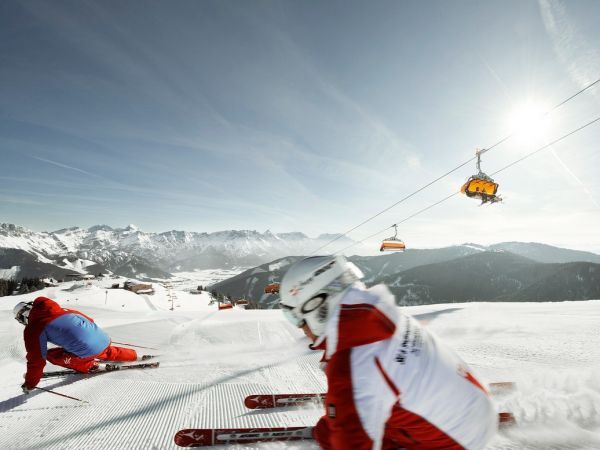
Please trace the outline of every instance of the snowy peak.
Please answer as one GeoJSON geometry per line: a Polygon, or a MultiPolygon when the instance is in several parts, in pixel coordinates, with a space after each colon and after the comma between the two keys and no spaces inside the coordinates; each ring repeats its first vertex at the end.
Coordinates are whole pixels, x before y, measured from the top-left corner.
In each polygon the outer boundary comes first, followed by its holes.
{"type": "MultiPolygon", "coordinates": [[[[50,232],[36,232],[11,224],[0,224],[0,248],[20,249],[34,255],[41,261],[55,264],[60,267],[80,271],[93,266],[87,263],[92,262],[110,270],[118,270],[126,264],[144,266],[144,273],[154,273],[168,276],[168,272],[258,265],[292,254],[308,254],[325,243],[323,236],[313,239],[300,232],[280,233],[276,234],[268,230],[263,233],[255,230],[227,230],[210,233],[173,230],[160,233],[148,233],[131,224],[124,228],[115,228],[105,225],[99,225],[86,228],[72,227],[50,232]]],[[[136,270],[129,268],[128,274],[136,270]]],[[[329,251],[337,250],[334,245],[329,251]]]]}
{"type": "Polygon", "coordinates": [[[33,233],[31,231],[19,226],[17,226],[13,224],[4,223],[0,223],[0,233],[1,233],[5,235],[11,234],[18,235],[29,233],[33,233]]]}
{"type": "MultiPolygon", "coordinates": [[[[304,234],[300,232],[291,232],[289,233],[280,233],[276,235],[277,238],[285,240],[292,240],[299,241],[304,240],[309,238],[304,234]]],[[[320,236],[317,240],[321,239],[320,236]]]]}
{"type": "Polygon", "coordinates": [[[483,252],[485,251],[489,251],[489,248],[485,246],[473,243],[466,243],[462,244],[462,246],[463,247],[469,248],[474,250],[483,252]]]}
{"type": "Polygon", "coordinates": [[[110,226],[106,225],[97,225],[89,228],[88,229],[89,232],[92,233],[99,231],[107,232],[114,231],[110,226]]]}

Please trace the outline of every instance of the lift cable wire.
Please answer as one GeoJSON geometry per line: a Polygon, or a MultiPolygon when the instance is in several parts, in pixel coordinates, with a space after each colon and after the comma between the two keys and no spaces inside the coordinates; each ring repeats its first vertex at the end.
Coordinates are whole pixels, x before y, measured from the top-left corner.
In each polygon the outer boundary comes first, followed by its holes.
{"type": "MultiPolygon", "coordinates": [[[[572,135],[597,122],[600,121],[600,116],[591,121],[543,146],[533,151],[514,161],[502,168],[492,173],[491,175],[495,175],[550,147],[572,135]]],[[[339,254],[384,232],[393,227],[405,222],[426,211],[448,200],[458,194],[460,192],[455,192],[450,195],[410,215],[396,223],[377,232],[340,250],[337,251],[333,254],[339,254]]]]}
{"type": "Polygon", "coordinates": [[[434,180],[408,195],[404,197],[400,200],[386,208],[357,225],[343,233],[339,235],[332,240],[313,251],[310,255],[314,255],[316,253],[320,250],[336,241],[381,215],[403,202],[407,200],[450,174],[470,163],[477,158],[473,157],[460,165],[453,169],[440,176],[434,180]]]}
{"type": "MultiPolygon", "coordinates": [[[[324,248],[328,246],[362,226],[419,193],[435,183],[461,168],[475,160],[477,157],[475,156],[423,186],[410,194],[353,227],[324,244],[309,254],[309,256],[315,254],[324,248]]],[[[589,84],[577,92],[548,110],[541,118],[546,116],[587,90],[600,83],[600,77],[597,80],[589,84]]],[[[500,145],[515,135],[517,131],[514,131],[489,147],[481,150],[480,155],[500,145]]]]}
{"type": "MultiPolygon", "coordinates": [[[[541,119],[547,116],[552,112],[559,108],[582,93],[591,88],[600,82],[600,78],[586,86],[579,91],[569,97],[548,110],[538,118],[541,119]]],[[[517,131],[513,131],[507,136],[499,141],[495,144],[490,147],[481,150],[479,154],[483,154],[488,151],[499,145],[515,135],[517,131]]]]}

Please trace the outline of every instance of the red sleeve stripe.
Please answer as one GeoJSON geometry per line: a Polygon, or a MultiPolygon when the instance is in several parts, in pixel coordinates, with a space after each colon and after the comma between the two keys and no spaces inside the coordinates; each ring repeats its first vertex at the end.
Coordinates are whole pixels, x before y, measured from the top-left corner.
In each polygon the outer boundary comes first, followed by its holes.
{"type": "Polygon", "coordinates": [[[384,369],[378,357],[375,357],[375,363],[379,371],[386,382],[396,397],[400,397],[401,393],[397,386],[395,385],[389,376],[384,369]]]}
{"type": "Polygon", "coordinates": [[[395,327],[394,323],[376,308],[370,305],[360,304],[362,305],[342,305],[340,311],[339,317],[336,350],[338,351],[383,340],[392,336],[395,331],[395,327]]]}
{"type": "Polygon", "coordinates": [[[481,390],[487,395],[488,395],[488,393],[484,386],[469,372],[467,370],[463,376],[471,383],[475,386],[481,390]]]}
{"type": "Polygon", "coordinates": [[[375,314],[381,320],[383,325],[393,334],[395,332],[396,326],[393,321],[373,305],[364,303],[362,304],[354,304],[356,305],[342,304],[341,307],[341,311],[354,311],[359,310],[368,311],[375,314]]]}

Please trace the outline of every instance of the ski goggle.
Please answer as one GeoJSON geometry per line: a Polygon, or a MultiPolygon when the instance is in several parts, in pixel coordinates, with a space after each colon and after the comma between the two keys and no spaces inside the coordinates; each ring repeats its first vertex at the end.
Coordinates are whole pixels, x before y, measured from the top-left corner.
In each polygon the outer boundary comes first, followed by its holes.
{"type": "Polygon", "coordinates": [[[34,302],[28,302],[27,304],[23,306],[16,316],[15,319],[20,323],[24,325],[27,325],[29,313],[30,313],[33,303],[34,302]]]}
{"type": "Polygon", "coordinates": [[[301,328],[306,324],[305,320],[297,315],[294,311],[294,307],[280,303],[279,305],[285,317],[290,323],[296,327],[301,328]]]}

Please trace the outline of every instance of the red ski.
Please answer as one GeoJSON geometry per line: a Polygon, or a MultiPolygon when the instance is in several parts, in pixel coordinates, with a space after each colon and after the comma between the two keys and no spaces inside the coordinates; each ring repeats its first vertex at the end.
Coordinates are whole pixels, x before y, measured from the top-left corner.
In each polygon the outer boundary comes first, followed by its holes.
{"type": "Polygon", "coordinates": [[[184,429],[179,431],[175,434],[174,441],[176,445],[183,447],[199,447],[219,445],[238,444],[243,444],[261,442],[284,441],[291,441],[307,439],[312,439],[312,431],[313,427],[294,427],[280,428],[277,427],[273,428],[253,428],[231,429],[184,429]]]}
{"type": "Polygon", "coordinates": [[[324,401],[325,397],[325,393],[308,393],[306,394],[262,394],[247,396],[244,401],[245,406],[250,409],[257,409],[274,408],[296,406],[313,401],[324,401]]]}
{"type": "MultiPolygon", "coordinates": [[[[244,401],[245,406],[250,409],[261,409],[285,407],[297,406],[309,402],[322,402],[325,398],[325,393],[306,393],[304,394],[290,393],[284,394],[259,394],[247,396],[244,401]]],[[[508,393],[514,390],[517,385],[513,382],[498,382],[489,384],[489,391],[491,395],[498,395],[508,393]]]]}
{"type": "MultiPolygon", "coordinates": [[[[313,439],[313,427],[306,427],[269,428],[213,429],[184,429],[177,432],[174,438],[175,444],[182,447],[206,447],[218,445],[224,445],[245,444],[261,442],[286,441],[291,441],[309,439],[313,439]]],[[[503,412],[498,415],[501,429],[510,426],[517,424],[512,413],[503,412]]]]}

